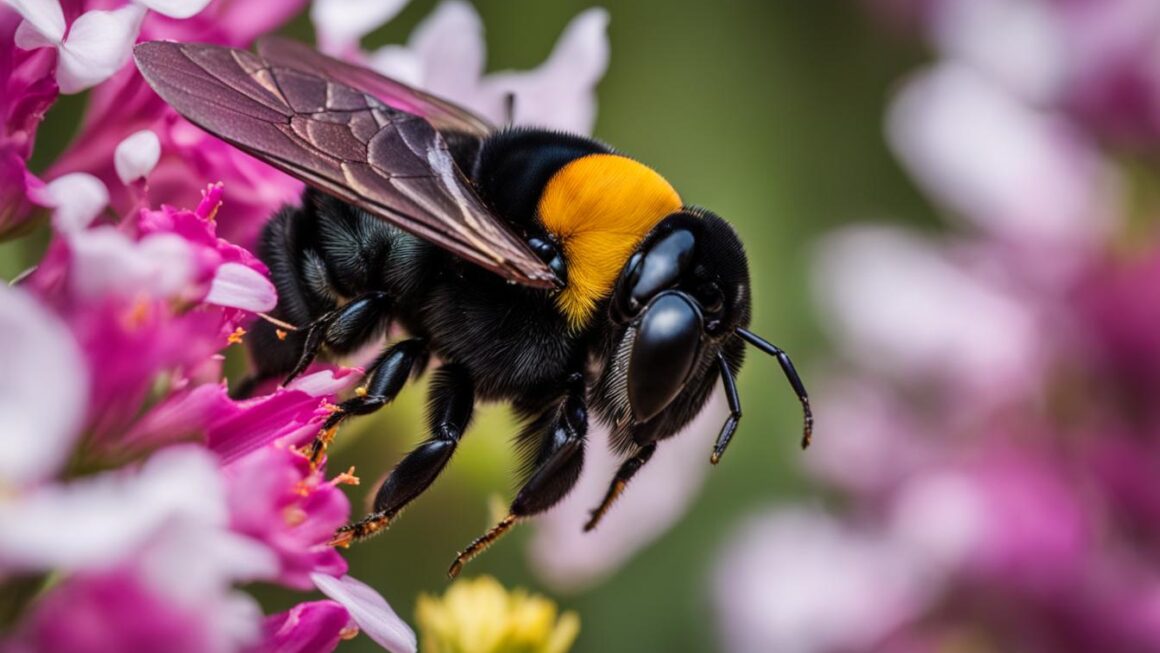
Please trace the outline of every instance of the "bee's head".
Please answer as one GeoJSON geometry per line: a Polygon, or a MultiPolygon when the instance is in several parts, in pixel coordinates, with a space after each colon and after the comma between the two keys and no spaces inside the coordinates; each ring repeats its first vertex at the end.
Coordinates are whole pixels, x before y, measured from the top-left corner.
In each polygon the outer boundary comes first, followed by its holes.
{"type": "Polygon", "coordinates": [[[623,269],[614,288],[610,308],[613,321],[633,327],[634,335],[628,370],[628,397],[635,422],[646,422],[664,409],[682,391],[690,377],[714,360],[724,341],[748,325],[750,318],[750,293],[748,267],[742,243],[729,223],[705,210],[685,208],[666,217],[646,236],[623,269]]]}

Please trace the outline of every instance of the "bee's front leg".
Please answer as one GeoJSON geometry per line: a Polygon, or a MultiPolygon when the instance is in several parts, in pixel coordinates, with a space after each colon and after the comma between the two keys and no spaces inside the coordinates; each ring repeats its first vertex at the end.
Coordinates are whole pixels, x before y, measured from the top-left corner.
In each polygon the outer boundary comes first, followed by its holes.
{"type": "Polygon", "coordinates": [[[306,453],[310,459],[312,465],[318,465],[341,423],[352,416],[368,414],[378,410],[392,401],[402,389],[420,359],[425,357],[426,351],[422,339],[415,338],[398,342],[386,350],[370,367],[363,385],[357,391],[357,395],[339,404],[332,415],[328,418],[306,453]]]}

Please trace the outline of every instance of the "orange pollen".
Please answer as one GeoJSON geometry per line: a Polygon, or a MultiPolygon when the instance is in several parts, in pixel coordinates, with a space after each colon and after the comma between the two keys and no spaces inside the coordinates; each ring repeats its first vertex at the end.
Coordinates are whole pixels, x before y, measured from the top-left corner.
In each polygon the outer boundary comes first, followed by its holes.
{"type": "Polygon", "coordinates": [[[288,335],[286,331],[282,329],[276,329],[275,333],[277,338],[281,341],[284,341],[288,335]]]}
{"type": "Polygon", "coordinates": [[[243,337],[247,332],[243,328],[239,326],[228,336],[227,341],[230,345],[239,344],[243,341],[243,337]]]}

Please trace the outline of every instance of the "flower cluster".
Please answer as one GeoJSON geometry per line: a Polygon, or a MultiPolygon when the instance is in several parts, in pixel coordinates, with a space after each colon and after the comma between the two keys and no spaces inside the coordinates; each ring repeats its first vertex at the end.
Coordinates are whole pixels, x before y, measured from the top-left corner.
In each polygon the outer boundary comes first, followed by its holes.
{"type": "Polygon", "coordinates": [[[848,227],[824,239],[813,275],[823,316],[841,353],[815,394],[824,410],[808,470],[844,498],[841,516],[815,507],[782,507],[753,519],[728,547],[717,575],[717,601],[724,640],[732,651],[782,650],[803,652],[905,650],[1143,651],[1160,649],[1159,529],[1160,418],[1154,398],[1160,389],[1159,297],[1155,294],[1160,247],[1153,228],[1160,206],[1129,199],[1160,180],[1154,169],[1119,165],[1126,153],[1156,146],[1160,69],[1155,66],[1160,20],[1156,3],[1128,0],[1094,3],[1041,0],[910,2],[942,57],[904,83],[888,112],[887,137],[900,160],[933,202],[965,227],[936,237],[886,225],[848,227]]]}
{"type": "MultiPolygon", "coordinates": [[[[415,651],[416,636],[375,590],[347,575],[347,563],[328,541],[352,513],[340,485],[359,481],[351,471],[329,476],[299,452],[331,414],[337,396],[355,385],[361,370],[320,365],[292,383],[251,399],[232,400],[223,375],[224,349],[242,342],[252,320],[275,307],[278,298],[264,266],[248,249],[269,214],[299,197],[302,184],[193,127],[160,100],[128,61],[134,42],[161,38],[244,47],[305,9],[305,0],[258,3],[229,0],[5,0],[0,15],[0,234],[12,238],[47,225],[52,235],[43,259],[10,286],[0,286],[0,449],[0,633],[0,649],[16,651],[326,652],[361,632],[394,653],[415,651]],[[78,134],[48,170],[35,175],[28,167],[38,127],[59,95],[88,91],[88,106],[78,134]],[[267,616],[243,586],[258,581],[325,596],[267,616]]],[[[573,130],[589,130],[595,114],[593,87],[607,64],[604,12],[591,10],[577,19],[541,70],[484,76],[480,20],[466,3],[443,4],[406,45],[364,54],[357,41],[406,3],[318,0],[310,11],[324,47],[470,104],[500,123],[507,97],[514,95],[517,119],[573,130]],[[368,22],[370,4],[381,12],[368,22]]],[[[550,652],[567,650],[577,631],[574,615],[557,624],[548,604],[518,597],[511,604],[518,645],[547,641],[550,652]],[[522,626],[538,628],[527,640],[522,626]]]]}

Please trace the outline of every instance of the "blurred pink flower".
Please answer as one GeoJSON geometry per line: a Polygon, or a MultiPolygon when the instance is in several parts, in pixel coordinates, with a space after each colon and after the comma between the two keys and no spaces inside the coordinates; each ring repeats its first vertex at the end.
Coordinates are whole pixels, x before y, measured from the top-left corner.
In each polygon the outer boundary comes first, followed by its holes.
{"type": "Polygon", "coordinates": [[[1095,136],[1130,150],[1146,149],[1160,143],[1160,6],[1150,0],[1105,0],[1098,2],[1083,0],[863,0],[890,19],[899,20],[922,31],[945,58],[971,67],[1002,85],[1028,103],[1067,115],[1095,136]]]}
{"type": "Polygon", "coordinates": [[[591,510],[599,504],[622,461],[611,449],[606,428],[594,424],[590,432],[583,470],[575,487],[561,503],[537,520],[529,551],[534,568],[541,578],[559,591],[578,591],[597,584],[621,567],[639,551],[657,540],[678,522],[697,495],[711,468],[708,459],[717,433],[727,414],[722,395],[716,392],[702,411],[683,431],[664,443],[647,466],[642,469],[596,530],[586,533],[581,530],[591,510]]]}
{"type": "Polygon", "coordinates": [[[727,650],[733,653],[820,653],[826,651],[877,650],[875,644],[924,609],[937,585],[918,561],[912,559],[886,535],[862,532],[816,510],[785,508],[755,518],[740,528],[736,538],[727,547],[716,570],[714,592],[718,620],[727,650]]]}
{"type": "Polygon", "coordinates": [[[6,6],[0,6],[0,79],[4,80],[0,95],[0,236],[21,225],[31,212],[25,196],[41,187],[41,182],[27,170],[26,163],[33,149],[37,128],[49,106],[55,101],[58,93],[57,84],[50,72],[55,64],[55,53],[47,50],[27,51],[16,46],[15,33],[22,18],[6,6]]]}
{"type": "MultiPolygon", "coordinates": [[[[318,34],[331,36],[330,51],[358,58],[366,57],[371,66],[383,73],[457,103],[498,125],[509,123],[507,112],[510,95],[514,112],[512,124],[544,127],[584,134],[591,133],[595,123],[596,107],[595,87],[606,71],[609,55],[607,35],[608,14],[604,9],[595,8],[584,11],[568,24],[548,59],[535,70],[522,72],[507,71],[484,75],[486,51],[482,22],[472,5],[460,0],[446,0],[414,30],[406,46],[385,46],[372,53],[361,54],[357,40],[365,31],[351,29],[348,16],[338,10],[352,3],[348,0],[331,0],[316,4],[312,16],[318,34]]],[[[403,3],[381,3],[384,10],[403,3]]],[[[388,20],[394,13],[389,11],[383,20],[388,20]]]]}
{"type": "Polygon", "coordinates": [[[1160,576],[1155,569],[1160,493],[1154,490],[1160,429],[1154,398],[1160,376],[1160,301],[1154,291],[1160,241],[1138,237],[1136,260],[1124,260],[1114,245],[1125,227],[1129,176],[1120,174],[1109,123],[1086,120],[1071,103],[1078,55],[1098,58],[1120,48],[1139,53],[1140,34],[1156,34],[1155,12],[1132,0],[1098,3],[1064,0],[938,0],[914,4],[942,59],[904,83],[888,113],[888,142],[935,206],[966,221],[967,232],[934,238],[894,227],[847,227],[823,240],[814,272],[815,291],[840,355],[828,368],[814,400],[828,409],[807,468],[842,493],[843,512],[824,531],[799,524],[797,531],[832,543],[831,565],[810,577],[800,559],[821,547],[810,538],[791,549],[780,530],[743,530],[718,569],[718,607],[725,640],[734,651],[936,651],[966,645],[988,650],[1125,652],[1160,650],[1160,576]],[[833,592],[811,605],[808,592],[788,590],[790,608],[762,591],[804,577],[833,592]],[[905,600],[883,579],[874,593],[849,583],[888,568],[893,583],[909,578],[905,600]],[[888,550],[902,566],[865,555],[867,550],[888,550]]]}

